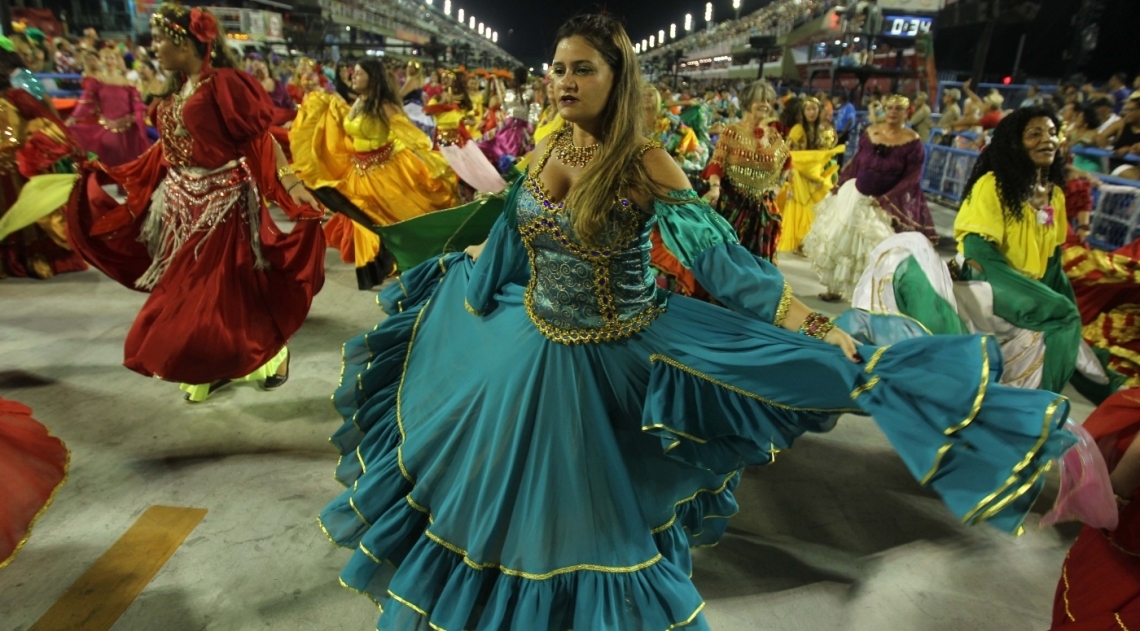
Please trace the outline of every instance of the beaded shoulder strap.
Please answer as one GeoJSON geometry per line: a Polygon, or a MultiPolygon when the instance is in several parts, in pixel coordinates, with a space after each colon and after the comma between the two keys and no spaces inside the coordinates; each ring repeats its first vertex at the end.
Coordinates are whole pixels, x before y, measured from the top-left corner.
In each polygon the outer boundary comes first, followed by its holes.
{"type": "Polygon", "coordinates": [[[663,144],[655,140],[651,140],[653,141],[648,142],[641,147],[638,154],[638,160],[642,159],[647,152],[654,149],[664,149],[663,144]]]}
{"type": "Polygon", "coordinates": [[[571,128],[568,124],[550,136],[547,146],[536,165],[534,169],[530,172],[530,176],[537,178],[546,165],[553,152],[557,139],[567,130],[571,128]]]}

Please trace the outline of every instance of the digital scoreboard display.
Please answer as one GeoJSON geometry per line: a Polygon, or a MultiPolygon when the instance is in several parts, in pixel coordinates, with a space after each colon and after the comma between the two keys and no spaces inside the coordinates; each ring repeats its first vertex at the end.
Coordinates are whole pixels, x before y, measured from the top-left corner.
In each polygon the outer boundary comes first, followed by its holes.
{"type": "Polygon", "coordinates": [[[933,22],[933,16],[898,15],[884,14],[883,28],[879,36],[886,37],[913,38],[920,34],[930,33],[933,22]]]}

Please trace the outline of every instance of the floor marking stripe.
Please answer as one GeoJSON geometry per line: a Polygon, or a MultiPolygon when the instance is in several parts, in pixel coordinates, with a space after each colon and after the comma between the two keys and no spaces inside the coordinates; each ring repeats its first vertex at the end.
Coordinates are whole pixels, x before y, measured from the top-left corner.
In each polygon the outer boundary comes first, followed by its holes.
{"type": "Polygon", "coordinates": [[[149,507],[124,534],[94,563],[28,631],[108,631],[206,515],[207,509],[158,506],[149,507]]]}

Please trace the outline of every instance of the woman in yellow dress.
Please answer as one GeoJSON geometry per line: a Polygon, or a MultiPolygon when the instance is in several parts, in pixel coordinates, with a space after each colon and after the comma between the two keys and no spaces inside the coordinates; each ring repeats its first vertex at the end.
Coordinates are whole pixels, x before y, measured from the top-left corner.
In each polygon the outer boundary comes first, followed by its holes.
{"type": "MultiPolygon", "coordinates": [[[[352,91],[362,96],[350,107],[335,93],[314,92],[307,96],[290,131],[296,174],[311,188],[330,186],[336,188],[379,225],[387,225],[459,204],[454,174],[432,159],[425,137],[404,115],[397,92],[390,82],[383,62],[377,59],[363,59],[356,66],[352,76],[352,91]]],[[[340,249],[343,261],[357,264],[358,287],[368,290],[381,282],[390,270],[378,261],[381,245],[379,236],[368,227],[355,224],[344,215],[337,215],[324,226],[329,245],[340,249]]]]}
{"type": "Polygon", "coordinates": [[[477,125],[482,120],[486,113],[486,104],[483,92],[481,88],[479,76],[474,73],[467,76],[465,83],[467,93],[472,105],[472,113],[477,125]]]}
{"type": "Polygon", "coordinates": [[[558,111],[557,102],[554,92],[554,84],[547,79],[543,88],[545,92],[547,104],[540,115],[538,122],[535,128],[534,140],[537,143],[555,131],[559,130],[565,124],[558,111]]]}
{"type": "Polygon", "coordinates": [[[836,147],[836,132],[824,119],[821,103],[816,97],[803,97],[799,121],[789,131],[787,142],[792,151],[792,174],[783,191],[785,199],[777,205],[783,209],[783,232],[777,248],[781,252],[792,252],[803,257],[802,241],[810,231],[814,218],[814,206],[825,198],[833,185],[833,177],[838,169],[833,156],[844,151],[843,147],[836,147]]]}

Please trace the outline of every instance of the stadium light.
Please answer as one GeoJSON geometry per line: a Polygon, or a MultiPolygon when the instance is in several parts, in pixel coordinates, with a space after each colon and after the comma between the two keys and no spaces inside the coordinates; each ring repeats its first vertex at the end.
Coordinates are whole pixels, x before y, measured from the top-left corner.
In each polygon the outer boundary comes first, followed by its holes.
{"type": "Polygon", "coordinates": [[[686,14],[685,17],[684,29],[687,32],[691,31],[692,27],[692,14],[686,14]]]}
{"type": "Polygon", "coordinates": [[[425,0],[425,3],[430,6],[431,5],[432,5],[433,0],[425,0]]]}
{"type": "Polygon", "coordinates": [[[732,5],[734,9],[739,10],[741,6],[741,0],[733,0],[733,1],[732,5]]]}
{"type": "Polygon", "coordinates": [[[634,46],[635,53],[640,53],[640,43],[635,43],[634,46]]]}
{"type": "Polygon", "coordinates": [[[705,10],[705,22],[712,22],[713,16],[713,5],[711,2],[707,2],[705,10]]]}
{"type": "Polygon", "coordinates": [[[493,43],[497,43],[498,39],[498,35],[497,31],[493,31],[492,34],[492,39],[493,43]]]}
{"type": "Polygon", "coordinates": [[[676,38],[677,26],[674,22],[670,26],[670,39],[674,39],[676,38]]]}
{"type": "Polygon", "coordinates": [[[443,10],[445,15],[450,16],[451,14],[451,0],[444,0],[443,10]]]}
{"type": "Polygon", "coordinates": [[[460,8],[461,9],[458,9],[457,17],[457,21],[461,23],[465,22],[464,21],[464,9],[460,8]]]}
{"type": "Polygon", "coordinates": [[[644,52],[648,50],[648,45],[647,40],[643,39],[641,43],[641,48],[644,52]]]}
{"type": "Polygon", "coordinates": [[[665,41],[665,31],[663,30],[659,30],[658,35],[658,41],[660,45],[664,45],[665,41]]]}
{"type": "Polygon", "coordinates": [[[475,30],[476,28],[476,20],[474,16],[471,16],[469,20],[469,26],[471,30],[475,30]]]}
{"type": "Polygon", "coordinates": [[[480,22],[479,21],[477,31],[479,35],[483,35],[485,30],[484,23],[480,22]]]}

